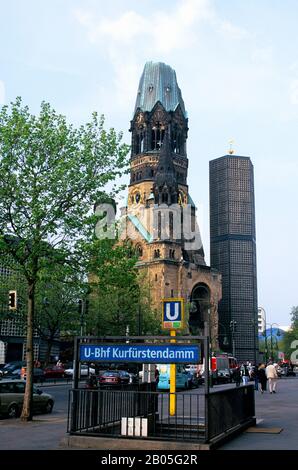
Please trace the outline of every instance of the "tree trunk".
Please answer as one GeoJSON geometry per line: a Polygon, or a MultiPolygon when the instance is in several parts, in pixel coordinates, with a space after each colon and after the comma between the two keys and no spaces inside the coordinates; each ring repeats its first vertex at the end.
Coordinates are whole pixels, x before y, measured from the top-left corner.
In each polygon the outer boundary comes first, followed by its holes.
{"type": "Polygon", "coordinates": [[[33,321],[34,311],[35,289],[35,282],[31,279],[28,283],[28,301],[27,324],[26,354],[26,383],[23,406],[21,417],[21,421],[32,421],[32,406],[33,384],[33,321]]]}
{"type": "Polygon", "coordinates": [[[50,361],[50,356],[53,343],[53,340],[50,338],[48,338],[47,341],[47,349],[45,358],[45,362],[44,366],[47,367],[50,361]]]}

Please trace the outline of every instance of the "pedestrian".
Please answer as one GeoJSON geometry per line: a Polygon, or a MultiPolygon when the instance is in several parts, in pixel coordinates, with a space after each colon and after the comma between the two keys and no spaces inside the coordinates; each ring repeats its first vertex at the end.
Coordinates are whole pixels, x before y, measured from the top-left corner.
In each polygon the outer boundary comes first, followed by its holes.
{"type": "Polygon", "coordinates": [[[257,392],[258,390],[258,385],[259,381],[258,376],[258,370],[256,365],[252,365],[251,367],[250,374],[250,380],[254,381],[255,387],[254,387],[257,392]]]}
{"type": "Polygon", "coordinates": [[[98,388],[97,379],[95,375],[93,374],[92,373],[88,379],[87,378],[86,384],[86,388],[92,389],[96,389],[98,388]]]}
{"type": "Polygon", "coordinates": [[[158,385],[159,381],[159,371],[157,367],[155,369],[155,380],[156,386],[158,385]]]}
{"type": "Polygon", "coordinates": [[[266,390],[267,388],[267,378],[265,368],[265,364],[261,363],[260,363],[257,371],[258,381],[260,384],[261,393],[263,394],[266,390]]]}
{"type": "Polygon", "coordinates": [[[276,368],[270,360],[266,368],[266,374],[269,384],[269,390],[270,394],[275,393],[276,393],[276,385],[278,376],[276,368]]]}
{"type": "Polygon", "coordinates": [[[233,376],[234,382],[235,380],[236,387],[239,387],[241,382],[241,373],[240,366],[237,366],[234,371],[233,376]]]}
{"type": "Polygon", "coordinates": [[[248,383],[249,379],[249,370],[247,364],[243,363],[241,366],[241,373],[243,384],[244,385],[246,385],[248,383]]]}

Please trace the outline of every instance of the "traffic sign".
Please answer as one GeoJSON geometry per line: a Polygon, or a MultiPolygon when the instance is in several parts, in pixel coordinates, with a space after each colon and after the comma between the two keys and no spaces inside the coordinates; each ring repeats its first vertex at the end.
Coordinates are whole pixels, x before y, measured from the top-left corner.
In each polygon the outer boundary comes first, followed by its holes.
{"type": "Polygon", "coordinates": [[[152,364],[157,363],[164,364],[183,363],[188,364],[200,362],[200,350],[198,345],[188,344],[151,344],[114,344],[81,344],[79,352],[79,361],[105,362],[114,363],[119,362],[132,363],[147,363],[152,364]]]}
{"type": "Polygon", "coordinates": [[[162,300],[163,304],[162,313],[162,329],[178,330],[184,327],[184,298],[166,298],[162,300]]]}

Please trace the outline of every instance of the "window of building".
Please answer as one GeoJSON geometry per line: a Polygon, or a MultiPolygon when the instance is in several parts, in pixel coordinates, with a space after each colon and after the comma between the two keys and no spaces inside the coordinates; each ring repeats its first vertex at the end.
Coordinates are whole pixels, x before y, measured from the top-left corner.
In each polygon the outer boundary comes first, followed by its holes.
{"type": "Polygon", "coordinates": [[[158,122],[152,127],[151,136],[151,150],[158,150],[161,148],[163,140],[165,133],[165,127],[159,122],[158,122]]]}
{"type": "Polygon", "coordinates": [[[138,257],[142,257],[143,255],[143,250],[141,245],[137,245],[136,248],[136,252],[138,257]]]}

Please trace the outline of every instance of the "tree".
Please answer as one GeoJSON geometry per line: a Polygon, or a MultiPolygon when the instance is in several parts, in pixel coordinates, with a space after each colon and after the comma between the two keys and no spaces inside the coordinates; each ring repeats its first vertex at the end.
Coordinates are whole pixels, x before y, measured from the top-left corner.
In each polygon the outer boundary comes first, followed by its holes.
{"type": "Polygon", "coordinates": [[[290,359],[293,352],[298,349],[298,306],[294,307],[292,307],[291,316],[291,329],[283,335],[282,346],[284,352],[287,359],[290,359]]]}
{"type": "Polygon", "coordinates": [[[72,336],[77,334],[79,326],[78,303],[78,299],[85,295],[86,287],[86,283],[75,273],[66,266],[59,266],[59,271],[55,266],[51,266],[44,272],[40,274],[36,287],[36,308],[34,322],[34,327],[38,334],[47,344],[47,348],[45,360],[45,366],[49,363],[52,347],[55,340],[59,339],[61,333],[72,336]]]}
{"type": "Polygon", "coordinates": [[[84,246],[94,231],[95,215],[89,210],[101,197],[107,184],[114,181],[116,177],[121,175],[127,166],[128,147],[121,143],[122,135],[116,133],[114,129],[104,130],[104,118],[94,113],[90,122],[77,128],[67,122],[65,117],[56,113],[47,103],[42,103],[40,112],[37,116],[30,114],[28,107],[22,105],[22,99],[18,98],[9,106],[3,106],[0,112],[0,251],[10,254],[23,273],[27,284],[27,336],[26,347],[27,377],[25,394],[21,420],[32,420],[31,408],[33,384],[32,370],[33,364],[33,330],[35,310],[36,288],[40,273],[52,265],[76,265],[78,270],[82,270],[85,262],[84,246]]]}
{"type": "Polygon", "coordinates": [[[90,285],[92,290],[90,298],[90,313],[87,319],[87,329],[88,333],[99,336],[110,335],[117,335],[124,336],[127,332],[131,335],[144,334],[155,334],[159,332],[160,320],[150,304],[150,291],[147,280],[140,273],[136,265],[138,258],[130,242],[121,244],[108,239],[94,241],[93,252],[90,256],[90,273],[90,285]]]}

